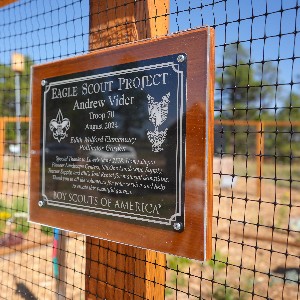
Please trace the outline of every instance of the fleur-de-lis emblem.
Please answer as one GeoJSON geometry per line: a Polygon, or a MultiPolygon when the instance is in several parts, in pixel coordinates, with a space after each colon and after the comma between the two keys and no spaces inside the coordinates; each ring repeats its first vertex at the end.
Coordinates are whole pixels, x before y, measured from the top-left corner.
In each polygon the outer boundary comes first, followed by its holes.
{"type": "Polygon", "coordinates": [[[60,109],[59,109],[58,113],[55,119],[52,119],[49,124],[50,129],[53,133],[53,137],[59,142],[67,136],[66,132],[70,127],[70,122],[68,118],[64,118],[60,109]]]}

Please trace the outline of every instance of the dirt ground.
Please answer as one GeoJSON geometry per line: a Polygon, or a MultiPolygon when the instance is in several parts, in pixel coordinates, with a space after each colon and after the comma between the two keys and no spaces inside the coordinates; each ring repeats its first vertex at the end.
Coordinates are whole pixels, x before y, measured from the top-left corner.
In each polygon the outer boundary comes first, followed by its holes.
{"type": "MultiPolygon", "coordinates": [[[[167,269],[167,280],[166,299],[225,299],[225,285],[227,299],[299,299],[300,238],[299,231],[290,229],[289,224],[291,220],[296,220],[300,215],[300,195],[299,190],[275,184],[274,180],[265,179],[260,180],[260,188],[257,192],[257,179],[241,177],[232,183],[226,186],[219,175],[214,175],[213,247],[215,254],[216,262],[204,263],[189,260],[177,259],[178,270],[167,269]]],[[[43,238],[39,226],[32,227],[24,239],[36,242],[36,247],[0,256],[0,299],[25,299],[20,295],[16,294],[16,286],[23,291],[27,288],[38,299],[56,299],[56,284],[52,268],[52,243],[40,245],[43,238]]],[[[66,299],[84,299],[85,242],[82,236],[68,238],[67,245],[67,265],[66,272],[67,292],[66,299]]],[[[28,197],[28,171],[5,170],[3,175],[2,200],[11,201],[15,196],[28,197]]],[[[226,166],[220,166],[220,161],[215,161],[215,173],[230,174],[231,162],[226,166]]],[[[174,260],[173,256],[168,256],[169,265],[174,260]]]]}

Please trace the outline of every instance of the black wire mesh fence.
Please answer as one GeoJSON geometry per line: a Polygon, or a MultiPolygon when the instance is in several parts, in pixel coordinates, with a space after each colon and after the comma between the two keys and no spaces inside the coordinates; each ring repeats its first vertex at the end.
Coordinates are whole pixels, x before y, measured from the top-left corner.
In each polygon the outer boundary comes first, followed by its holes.
{"type": "MultiPolygon", "coordinates": [[[[29,162],[28,142],[30,115],[30,69],[32,65],[84,54],[98,47],[92,46],[91,35],[100,39],[106,35],[117,40],[116,44],[130,42],[140,26],[144,31],[143,39],[162,34],[158,25],[160,19],[168,19],[168,34],[207,25],[212,26],[216,34],[215,134],[214,173],[213,259],[203,263],[169,255],[166,264],[156,261],[148,261],[156,268],[160,267],[166,270],[164,283],[149,278],[150,283],[163,285],[166,299],[299,299],[300,252],[300,173],[299,169],[300,153],[300,94],[299,81],[300,75],[299,4],[298,0],[218,0],[171,0],[170,3],[156,0],[151,1],[155,14],[151,15],[142,12],[136,19],[128,17],[130,4],[136,9],[144,0],[101,1],[103,6],[95,13],[90,12],[90,3],[86,0],[47,1],[43,0],[22,0],[9,4],[1,0],[0,17],[0,238],[0,299],[82,299],[86,298],[86,240],[82,235],[55,231],[47,227],[27,223],[29,162]],[[24,54],[25,61],[21,71],[16,71],[10,59],[13,53],[24,54]],[[66,254],[63,268],[56,264],[54,251],[66,254]],[[105,19],[98,28],[91,32],[90,24],[92,17],[105,19]],[[56,242],[62,235],[66,238],[64,248],[53,250],[56,242]],[[109,21],[121,8],[125,15],[114,23],[109,21]],[[58,269],[66,274],[64,282],[57,280],[58,269]],[[152,21],[154,30],[150,35],[144,24],[152,21]],[[128,28],[125,35],[118,36],[118,29],[128,28]],[[60,284],[65,286],[65,296],[60,293],[60,284]],[[115,29],[115,36],[109,34],[115,29]]],[[[120,253],[115,249],[103,247],[103,251],[110,257],[117,254],[134,263],[148,259],[120,253]]],[[[147,298],[136,294],[135,287],[127,293],[138,298],[147,298]]],[[[116,264],[106,266],[124,275],[116,264]]],[[[90,293],[91,299],[102,299],[95,291],[90,293]]],[[[106,46],[112,46],[108,40],[106,46]]]]}

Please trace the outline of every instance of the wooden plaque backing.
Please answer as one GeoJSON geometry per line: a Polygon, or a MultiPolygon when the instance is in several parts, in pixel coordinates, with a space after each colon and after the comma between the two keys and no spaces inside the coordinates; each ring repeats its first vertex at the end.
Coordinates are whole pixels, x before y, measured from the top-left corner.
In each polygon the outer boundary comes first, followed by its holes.
{"type": "Polygon", "coordinates": [[[32,70],[32,109],[31,142],[30,199],[30,221],[121,243],[195,259],[202,260],[209,259],[211,255],[212,199],[213,128],[214,62],[214,32],[212,28],[207,27],[166,37],[134,43],[97,51],[82,56],[36,66],[32,70]],[[169,55],[179,53],[187,53],[187,73],[186,132],[185,191],[185,229],[181,233],[174,231],[148,227],[119,221],[90,216],[38,206],[40,194],[40,172],[41,108],[42,103],[41,94],[41,81],[46,78],[54,77],[138,61],[169,55]]]}

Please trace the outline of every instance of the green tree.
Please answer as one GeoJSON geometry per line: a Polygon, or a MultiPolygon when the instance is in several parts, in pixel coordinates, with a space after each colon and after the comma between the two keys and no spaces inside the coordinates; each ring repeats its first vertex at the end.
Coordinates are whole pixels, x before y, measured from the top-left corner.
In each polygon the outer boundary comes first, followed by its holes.
{"type": "MultiPolygon", "coordinates": [[[[4,64],[0,64],[0,116],[15,116],[15,72],[11,70],[11,66],[4,64]]],[[[30,69],[34,62],[27,56],[25,57],[24,71],[20,75],[20,83],[21,105],[21,115],[28,115],[29,111],[29,105],[30,83],[30,69]]]]}
{"type": "Polygon", "coordinates": [[[284,126],[268,128],[268,132],[273,132],[273,138],[265,138],[266,142],[266,150],[272,152],[273,155],[276,148],[276,153],[281,160],[289,159],[290,155],[295,156],[300,156],[300,136],[299,132],[300,126],[292,125],[292,122],[299,121],[300,119],[300,94],[293,92],[291,92],[289,96],[284,100],[281,107],[278,111],[276,116],[276,120],[281,121],[286,121],[288,122],[287,126],[284,126]]]}
{"type": "Polygon", "coordinates": [[[285,99],[282,106],[279,110],[277,117],[278,120],[283,120],[292,122],[295,121],[299,121],[300,119],[300,94],[293,92],[291,92],[289,96],[285,99]]]}
{"type": "Polygon", "coordinates": [[[215,107],[219,110],[222,115],[222,119],[243,119],[254,120],[262,117],[263,112],[258,108],[263,107],[272,100],[273,96],[272,88],[268,86],[272,82],[274,82],[276,74],[275,69],[272,63],[254,64],[250,61],[250,57],[248,49],[237,43],[226,47],[223,58],[223,67],[217,69],[216,80],[216,86],[217,90],[215,107]]]}

